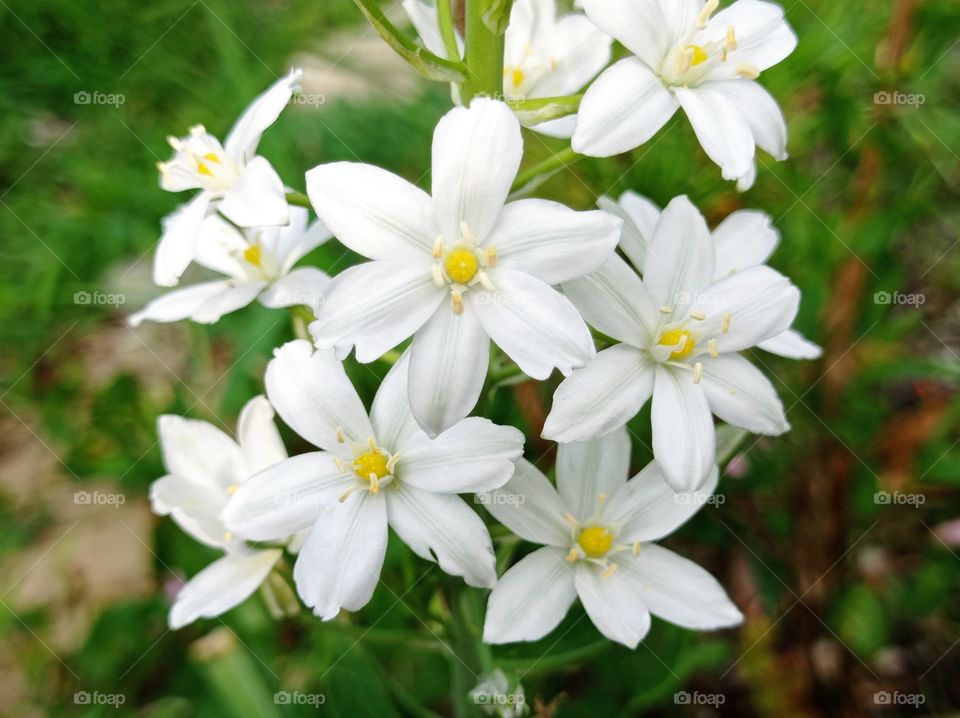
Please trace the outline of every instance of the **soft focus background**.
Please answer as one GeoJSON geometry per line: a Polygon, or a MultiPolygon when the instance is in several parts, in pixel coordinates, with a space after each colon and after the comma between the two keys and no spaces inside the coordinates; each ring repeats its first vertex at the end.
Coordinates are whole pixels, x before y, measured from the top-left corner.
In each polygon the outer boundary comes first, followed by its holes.
{"type": "MultiPolygon", "coordinates": [[[[163,138],[200,121],[221,137],[247,102],[295,62],[305,66],[307,101],[291,107],[261,146],[289,184],[302,188],[302,171],[324,161],[359,159],[385,166],[427,187],[431,129],[450,103],[447,88],[418,80],[367,27],[350,0],[91,2],[87,0],[1,0],[0,5],[0,341],[0,716],[454,716],[455,696],[477,683],[470,639],[449,629],[449,608],[464,597],[440,590],[440,572],[392,541],[383,583],[366,610],[325,625],[305,614],[275,624],[258,596],[222,618],[169,633],[165,615],[177,586],[215,557],[148,510],[147,485],[163,473],[153,425],[161,412],[188,414],[232,430],[238,410],[256,392],[271,349],[291,335],[288,315],[253,307],[208,328],[184,323],[128,329],[122,318],[157,293],[148,280],[160,219],[183,199],[158,190],[155,163],[171,153],[163,138]],[[324,696],[323,705],[277,706],[276,691],[324,696]]],[[[862,5],[826,0],[786,0],[787,16],[801,38],[795,54],[764,77],[789,119],[791,159],[778,165],[763,155],[756,188],[741,196],[722,180],[679,115],[648,146],[608,162],[583,161],[551,178],[538,192],[582,209],[600,195],[635,189],[661,203],[687,192],[714,224],[739,206],[769,211],[784,237],[773,262],[805,292],[797,327],[826,348],[821,361],[800,363],[757,354],[778,387],[795,430],[781,440],[747,440],[721,480],[722,505],[710,506],[668,541],[717,574],[748,617],[743,628],[718,634],[694,634],[658,621],[636,652],[602,643],[578,607],[546,641],[493,650],[493,662],[521,681],[538,716],[785,716],[960,715],[960,399],[960,234],[960,4],[953,0],[880,0],[862,5]]],[[[513,421],[535,437],[554,384],[499,387],[487,401],[498,421],[513,421]]],[[[353,260],[332,244],[312,258],[335,272],[353,260]]],[[[529,156],[540,160],[563,145],[527,135],[529,156]]],[[[533,438],[527,453],[550,471],[550,447],[533,438]]],[[[354,368],[352,373],[369,399],[376,381],[354,368]]],[[[650,457],[637,441],[635,469],[650,457]]]]}

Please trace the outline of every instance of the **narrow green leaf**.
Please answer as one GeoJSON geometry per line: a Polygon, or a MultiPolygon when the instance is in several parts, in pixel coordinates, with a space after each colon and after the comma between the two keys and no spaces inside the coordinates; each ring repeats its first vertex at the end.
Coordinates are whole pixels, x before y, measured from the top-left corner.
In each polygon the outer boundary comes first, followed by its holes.
{"type": "Polygon", "coordinates": [[[490,5],[483,14],[483,22],[490,31],[497,35],[501,35],[505,33],[508,25],[512,7],[513,0],[491,0],[490,5]]]}
{"type": "Polygon", "coordinates": [[[551,120],[574,114],[578,110],[582,95],[530,99],[526,100],[512,100],[508,101],[522,125],[529,127],[551,120]]]}

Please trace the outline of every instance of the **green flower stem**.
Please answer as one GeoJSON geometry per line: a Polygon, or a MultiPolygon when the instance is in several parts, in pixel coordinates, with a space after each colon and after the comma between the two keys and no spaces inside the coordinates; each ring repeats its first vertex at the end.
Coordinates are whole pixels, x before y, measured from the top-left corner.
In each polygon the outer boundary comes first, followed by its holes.
{"type": "Polygon", "coordinates": [[[311,209],[313,208],[307,195],[296,192],[286,192],[286,199],[288,204],[311,209]]]}
{"type": "Polygon", "coordinates": [[[191,644],[189,651],[190,658],[229,714],[238,718],[283,718],[274,701],[274,696],[249,653],[239,645],[233,633],[225,627],[215,629],[206,636],[191,644]]]}
{"type": "Polygon", "coordinates": [[[497,97],[502,95],[503,73],[504,36],[495,34],[484,22],[484,15],[490,6],[493,0],[466,0],[466,12],[465,25],[466,35],[465,58],[468,77],[461,87],[463,103],[468,104],[475,96],[482,95],[497,97]]]}
{"type": "Polygon", "coordinates": [[[448,59],[458,60],[460,51],[457,42],[451,0],[438,0],[437,6],[439,19],[441,36],[445,47],[448,59]]]}
{"type": "Polygon", "coordinates": [[[309,307],[302,305],[297,305],[289,308],[290,313],[293,333],[297,339],[301,339],[312,340],[308,330],[309,324],[315,320],[315,316],[309,307]]]}
{"type": "Polygon", "coordinates": [[[511,189],[515,191],[525,187],[529,184],[569,165],[584,157],[568,147],[519,173],[511,189]]]}
{"type": "Polygon", "coordinates": [[[540,657],[527,659],[517,658],[499,658],[497,664],[503,669],[512,669],[516,671],[522,676],[578,666],[585,660],[602,652],[611,646],[610,641],[603,639],[585,646],[540,657]]]}

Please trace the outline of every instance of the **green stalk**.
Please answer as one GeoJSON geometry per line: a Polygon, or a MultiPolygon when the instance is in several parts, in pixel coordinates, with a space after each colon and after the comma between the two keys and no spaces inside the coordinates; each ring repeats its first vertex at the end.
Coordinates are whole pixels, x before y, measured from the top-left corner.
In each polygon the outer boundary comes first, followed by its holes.
{"type": "Polygon", "coordinates": [[[457,43],[451,0],[438,0],[437,6],[441,35],[447,55],[447,59],[455,61],[459,61],[459,56],[460,50],[457,43]]]}
{"type": "Polygon", "coordinates": [[[484,15],[492,4],[492,0],[466,0],[465,30],[466,34],[465,61],[468,77],[461,87],[463,103],[468,104],[475,97],[479,95],[498,97],[502,95],[503,73],[504,36],[495,34],[484,22],[484,15]]]}
{"type": "Polygon", "coordinates": [[[215,629],[205,637],[191,644],[188,652],[191,660],[205,679],[212,691],[218,698],[229,714],[238,718],[281,718],[282,714],[275,704],[276,698],[271,692],[263,677],[247,651],[239,646],[236,637],[225,627],[215,629]]]}
{"type": "Polygon", "coordinates": [[[286,192],[286,199],[288,204],[305,208],[312,209],[312,205],[307,195],[296,192],[286,192]]]}
{"type": "Polygon", "coordinates": [[[583,156],[575,152],[572,148],[568,147],[519,173],[512,186],[513,191],[522,189],[532,182],[567,166],[578,160],[583,156]]]}

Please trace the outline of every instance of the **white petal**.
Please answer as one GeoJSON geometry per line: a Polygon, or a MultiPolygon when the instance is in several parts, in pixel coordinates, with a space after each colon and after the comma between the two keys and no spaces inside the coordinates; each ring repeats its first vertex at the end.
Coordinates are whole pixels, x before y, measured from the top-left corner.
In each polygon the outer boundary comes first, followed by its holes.
{"type": "Polygon", "coordinates": [[[435,311],[431,319],[415,333],[410,351],[410,407],[419,424],[428,435],[435,436],[469,414],[478,401],[486,377],[490,354],[489,347],[490,341],[475,312],[466,311],[457,316],[447,302],[443,302],[435,311]]]}
{"type": "Polygon", "coordinates": [[[465,296],[471,301],[467,311],[476,311],[479,321],[492,340],[531,378],[545,380],[556,366],[565,375],[593,358],[595,351],[589,330],[572,303],[558,292],[541,281],[527,274],[504,267],[489,272],[496,291],[470,291],[465,296]]]}
{"type": "Polygon", "coordinates": [[[572,565],[566,561],[562,550],[546,546],[531,553],[508,570],[495,585],[489,597],[483,632],[483,642],[491,644],[497,644],[518,641],[534,641],[546,635],[562,621],[576,597],[572,565]]]}
{"type": "Polygon", "coordinates": [[[614,37],[651,67],[658,67],[670,49],[690,28],[698,11],[697,3],[690,0],[583,0],[582,5],[587,15],[601,30],[614,37]]]}
{"type": "Polygon", "coordinates": [[[624,426],[601,438],[585,442],[561,443],[558,448],[556,465],[557,487],[560,496],[573,515],[581,520],[586,520],[592,515],[621,487],[625,484],[628,476],[631,452],[629,433],[624,426]]]}
{"type": "Polygon", "coordinates": [[[158,418],[157,428],[164,464],[170,473],[190,480],[201,485],[224,489],[246,478],[246,465],[239,445],[222,431],[208,422],[190,419],[174,415],[163,415],[158,418]]]}
{"type": "Polygon", "coordinates": [[[341,243],[360,254],[372,259],[414,255],[428,258],[439,231],[434,215],[433,202],[427,194],[402,178],[372,165],[349,162],[338,162],[318,166],[306,173],[306,189],[316,212],[341,243]]]}
{"type": "Polygon", "coordinates": [[[709,83],[694,88],[676,87],[673,92],[691,123],[698,139],[709,158],[721,167],[723,179],[734,180],[750,172],[754,156],[755,145],[751,129],[742,108],[733,103],[726,94],[711,88],[709,83]]]}
{"type": "Polygon", "coordinates": [[[736,354],[725,354],[715,358],[704,357],[702,383],[712,413],[727,423],[747,429],[755,434],[778,435],[789,430],[789,425],[784,414],[783,406],[771,382],[746,358],[736,354]]]}
{"type": "Polygon", "coordinates": [[[282,550],[256,551],[248,555],[227,555],[215,561],[187,582],[178,593],[169,615],[170,628],[176,630],[200,618],[212,618],[218,616],[243,602],[260,586],[282,555],[282,550]]]}
{"type": "Polygon", "coordinates": [[[616,571],[611,575],[604,576],[601,567],[579,561],[575,571],[575,583],[577,592],[588,615],[599,631],[608,638],[632,648],[636,647],[649,631],[651,621],[649,612],[643,602],[639,600],[636,582],[616,571]]]}
{"type": "Polygon", "coordinates": [[[758,343],[757,347],[771,353],[788,358],[802,360],[810,360],[819,358],[824,353],[820,346],[808,340],[798,332],[793,329],[789,329],[771,338],[758,343]]]}
{"type": "Polygon", "coordinates": [[[734,28],[737,45],[736,49],[727,54],[727,62],[714,64],[711,68],[709,77],[722,76],[730,77],[739,63],[748,62],[762,71],[780,62],[793,52],[797,43],[797,37],[784,18],[783,8],[778,4],[756,0],[738,0],[712,17],[707,28],[697,40],[698,44],[713,40],[722,45],[725,40],[728,26],[734,28]]]}
{"type": "Polygon", "coordinates": [[[694,493],[677,493],[667,484],[655,462],[651,462],[642,470],[625,484],[605,502],[600,518],[601,523],[619,525],[618,541],[627,544],[657,540],[666,536],[685,523],[706,504],[716,488],[719,475],[718,468],[714,466],[705,484],[694,493]]]}
{"type": "Polygon", "coordinates": [[[485,524],[475,512],[458,496],[438,494],[403,483],[398,489],[388,492],[387,502],[389,523],[405,543],[419,556],[428,560],[436,560],[442,570],[453,576],[462,576],[468,585],[489,588],[496,582],[495,558],[491,540],[485,524]]]}
{"type": "Polygon", "coordinates": [[[640,553],[629,568],[629,573],[636,577],[635,583],[643,602],[654,615],[677,625],[692,629],[709,630],[733,626],[742,622],[743,616],[714,577],[695,563],[653,543],[642,546],[640,553]]]}
{"type": "Polygon", "coordinates": [[[583,441],[604,435],[623,425],[637,414],[653,393],[654,365],[647,354],[633,347],[621,344],[601,351],[594,360],[572,374],[561,383],[554,394],[552,407],[543,429],[543,436],[558,442],[583,441]]]}
{"type": "Polygon", "coordinates": [[[204,191],[199,193],[191,200],[163,219],[163,232],[158,244],[153,265],[153,281],[159,286],[175,286],[180,276],[193,259],[196,251],[201,225],[208,212],[211,200],[210,194],[204,191]]]}
{"type": "Polygon", "coordinates": [[[325,292],[331,280],[327,274],[318,268],[306,266],[295,269],[269,286],[260,296],[260,303],[269,308],[283,308],[298,305],[304,305],[315,308],[321,304],[325,292]]]}
{"type": "Polygon", "coordinates": [[[312,529],[299,553],[294,569],[294,578],[300,598],[324,620],[334,619],[342,609],[356,611],[366,605],[378,583],[386,550],[388,530],[386,499],[383,494],[375,495],[367,491],[356,491],[347,500],[325,509],[312,529]]]}
{"type": "Polygon", "coordinates": [[[705,336],[715,337],[719,353],[740,351],[779,334],[788,328],[796,316],[800,300],[799,290],[784,276],[766,266],[756,266],[744,270],[710,286],[701,293],[690,311],[703,313],[706,318],[696,323],[695,328],[705,336]]]}
{"type": "Polygon", "coordinates": [[[509,203],[504,208],[487,242],[497,250],[497,265],[528,273],[550,285],[560,284],[598,269],[612,255],[619,237],[622,222],[602,211],[577,212],[559,203],[541,199],[526,199],[509,203]]]}
{"type": "Polygon", "coordinates": [[[208,302],[230,291],[234,284],[232,280],[218,280],[176,289],[152,300],[141,310],[129,316],[127,321],[131,327],[138,327],[143,321],[166,322],[172,322],[189,318],[208,302]]]}
{"type": "Polygon", "coordinates": [[[693,383],[691,373],[658,365],[654,385],[651,421],[652,425],[654,457],[668,484],[677,492],[690,492],[700,487],[708,478],[715,462],[715,437],[711,412],[702,385],[693,383]]]}
{"type": "Polygon", "coordinates": [[[446,296],[446,292],[434,283],[428,256],[421,259],[383,259],[350,267],[333,278],[317,311],[317,320],[309,325],[309,330],[318,347],[335,349],[338,357],[344,358],[355,345],[358,362],[367,363],[375,360],[407,338],[424,325],[446,296]]]}
{"type": "Polygon", "coordinates": [[[247,306],[256,299],[267,283],[260,281],[238,282],[229,279],[229,285],[226,290],[211,297],[192,314],[190,318],[196,322],[204,324],[212,324],[219,320],[222,316],[247,306]]]}
{"type": "Polygon", "coordinates": [[[493,490],[504,485],[514,472],[514,461],[522,456],[524,435],[514,427],[497,425],[485,418],[472,417],[462,420],[433,439],[422,432],[415,433],[399,447],[400,459],[397,465],[398,476],[402,482],[422,489],[444,493],[468,493],[493,490]]]}
{"type": "Polygon", "coordinates": [[[291,221],[289,225],[278,228],[274,244],[273,251],[282,272],[288,272],[299,259],[331,239],[332,234],[325,224],[319,219],[308,225],[309,212],[303,207],[290,206],[291,221]]]}
{"type": "Polygon", "coordinates": [[[391,368],[381,383],[374,398],[370,414],[370,419],[374,430],[374,434],[379,444],[391,451],[396,451],[408,437],[417,432],[419,428],[411,413],[408,392],[408,383],[410,352],[406,351],[391,368]]]}
{"type": "Polygon", "coordinates": [[[705,221],[698,210],[685,195],[674,198],[662,212],[646,254],[645,263],[644,283],[656,307],[669,307],[673,309],[671,319],[680,320],[702,290],[708,286],[712,280],[714,264],[713,242],[705,221]]]}
{"type": "Polygon", "coordinates": [[[678,107],[677,99],[663,84],[662,80],[639,59],[630,57],[616,63],[602,73],[586,91],[579,107],[577,123],[572,139],[572,146],[575,151],[594,157],[607,157],[633,149],[646,142],[667,123],[678,107]]]}
{"type": "Polygon", "coordinates": [[[235,159],[242,162],[251,160],[256,152],[262,133],[274,123],[290,100],[294,91],[298,89],[303,72],[299,69],[293,69],[287,76],[277,81],[252,102],[236,122],[226,137],[225,144],[226,152],[235,159]]]}
{"type": "Polygon", "coordinates": [[[287,458],[287,453],[274,422],[274,410],[265,396],[260,395],[248,401],[239,415],[237,427],[237,437],[245,459],[248,471],[252,474],[275,464],[287,458]]]}
{"type": "Polygon", "coordinates": [[[552,120],[545,121],[527,128],[531,130],[549,137],[570,140],[575,129],[577,119],[576,114],[572,114],[552,120]]]}
{"type": "Polygon", "coordinates": [[[283,183],[276,171],[264,157],[255,157],[244,169],[227,193],[219,207],[220,212],[234,223],[242,227],[251,227],[268,225],[283,225],[289,223],[290,215],[283,183]]]}
{"type": "Polygon", "coordinates": [[[150,499],[152,512],[160,516],[170,516],[181,529],[201,543],[218,548],[226,548],[228,543],[224,526],[220,517],[221,512],[227,501],[228,495],[225,489],[208,482],[195,481],[178,475],[171,474],[154,481],[150,486],[150,499]]]}
{"type": "Polygon", "coordinates": [[[486,98],[474,98],[469,108],[456,107],[441,119],[434,132],[433,147],[432,191],[437,220],[446,242],[455,243],[461,236],[463,223],[481,241],[485,239],[494,225],[506,199],[520,163],[523,147],[519,123],[506,104],[486,98]]]}
{"type": "Polygon", "coordinates": [[[712,234],[714,243],[715,259],[714,282],[749,267],[765,264],[779,243],[779,232],[773,227],[771,217],[763,212],[752,210],[738,210],[726,217],[714,230],[712,234]]]}
{"type": "Polygon", "coordinates": [[[250,275],[248,269],[252,266],[243,259],[243,253],[249,246],[246,235],[217,213],[205,217],[200,226],[199,237],[193,262],[221,274],[241,280],[246,280],[250,275]]]}
{"type": "Polygon", "coordinates": [[[721,93],[740,109],[749,126],[756,145],[778,160],[785,160],[788,155],[786,147],[787,141],[787,130],[785,118],[775,99],[757,82],[744,79],[712,81],[703,85],[713,91],[721,93]]]}
{"type": "Polygon", "coordinates": [[[587,322],[605,334],[636,347],[647,347],[659,321],[658,309],[636,272],[619,256],[613,255],[598,271],[564,284],[562,289],[587,322]]]}
{"type": "Polygon", "coordinates": [[[660,208],[648,199],[632,191],[628,190],[621,195],[619,202],[605,196],[598,198],[597,205],[602,209],[621,218],[624,222],[619,243],[620,248],[637,271],[643,271],[647,246],[651,240],[661,212],[660,208]]]}
{"type": "Polygon", "coordinates": [[[282,540],[301,530],[308,528],[317,520],[324,505],[333,505],[355,483],[355,477],[347,477],[338,470],[333,455],[326,452],[310,452],[289,458],[258,473],[242,484],[235,490],[222,514],[226,527],[240,536],[257,541],[282,540]]]}
{"type": "Polygon", "coordinates": [[[494,491],[478,494],[477,501],[483,504],[493,516],[521,538],[532,542],[564,547],[570,543],[570,525],[562,518],[568,510],[551,483],[534,465],[524,459],[519,459],[515,473],[504,486],[494,491]]]}
{"type": "Polygon", "coordinates": [[[274,358],[269,362],[265,375],[267,396],[285,423],[305,439],[319,447],[338,454],[344,451],[343,445],[337,440],[339,426],[350,441],[365,442],[373,433],[364,406],[341,365],[332,352],[319,350],[314,353],[308,341],[297,340],[289,342],[274,351],[274,358]]]}

